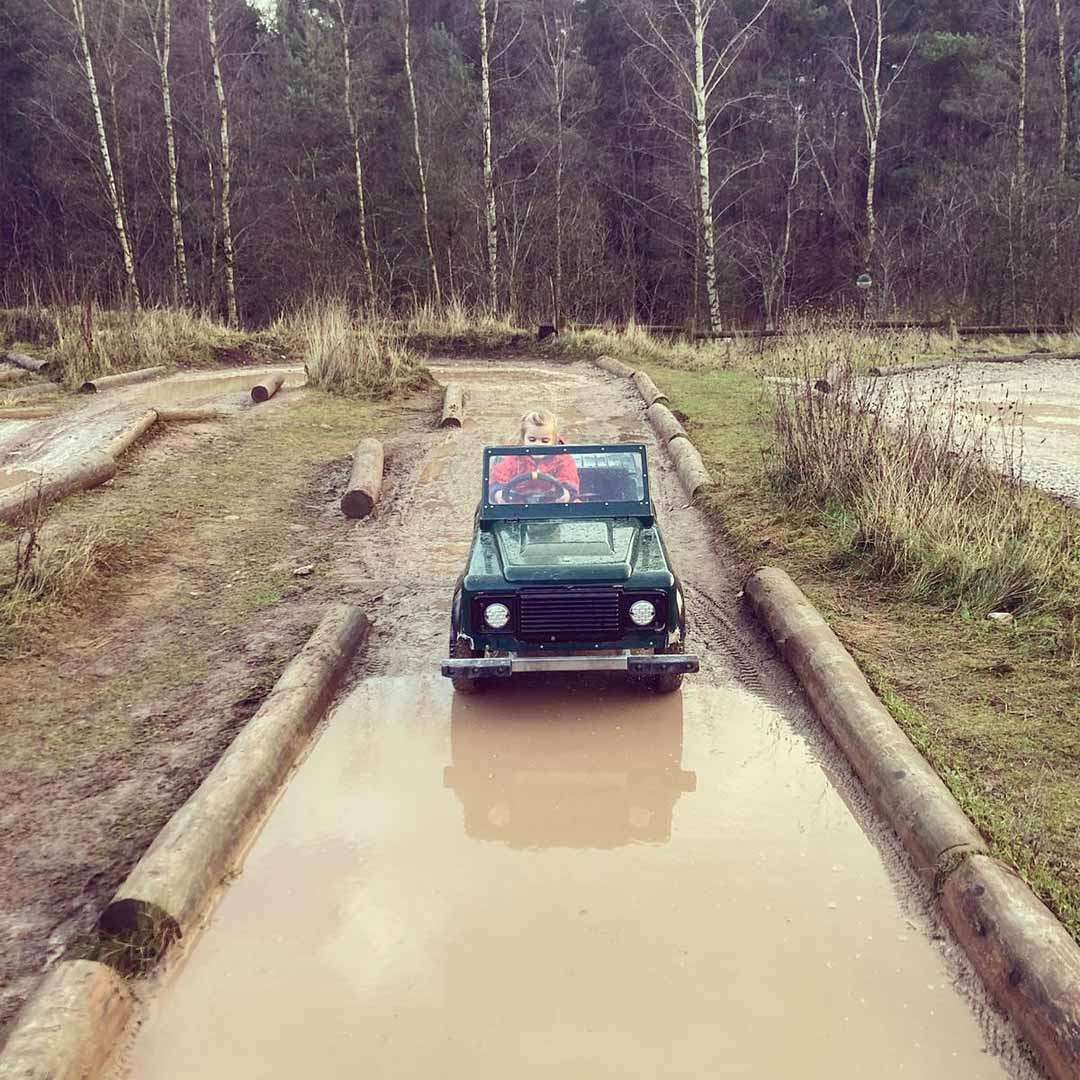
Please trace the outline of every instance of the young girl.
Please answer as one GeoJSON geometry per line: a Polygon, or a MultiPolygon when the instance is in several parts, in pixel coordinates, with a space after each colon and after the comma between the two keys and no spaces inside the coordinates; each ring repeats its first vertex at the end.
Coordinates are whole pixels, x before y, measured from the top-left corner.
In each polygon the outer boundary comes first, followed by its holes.
{"type": "MultiPolygon", "coordinates": [[[[568,454],[547,455],[516,455],[503,457],[497,460],[490,470],[489,480],[494,502],[516,501],[514,496],[520,496],[522,501],[528,501],[527,496],[542,496],[550,492],[551,498],[538,498],[542,502],[572,502],[578,497],[580,484],[577,467],[572,456],[568,454]],[[515,484],[512,492],[505,491],[505,485],[522,474],[531,474],[533,479],[515,484]],[[561,492],[553,482],[539,474],[544,474],[563,486],[561,492]]],[[[528,446],[559,445],[558,418],[550,412],[538,409],[527,412],[521,419],[520,436],[522,444],[528,446]]]]}

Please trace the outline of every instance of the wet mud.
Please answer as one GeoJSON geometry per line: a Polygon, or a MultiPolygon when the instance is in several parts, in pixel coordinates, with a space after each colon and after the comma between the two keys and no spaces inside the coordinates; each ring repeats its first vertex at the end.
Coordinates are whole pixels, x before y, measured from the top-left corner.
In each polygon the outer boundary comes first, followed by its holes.
{"type": "Polygon", "coordinates": [[[625,381],[603,380],[585,366],[447,364],[435,371],[466,386],[466,421],[462,430],[432,430],[419,454],[388,457],[392,482],[377,513],[337,537],[327,584],[335,595],[363,602],[376,623],[367,656],[206,925],[143,992],[142,1019],[116,1070],[125,1077],[355,1076],[734,1077],[1035,1077],[1035,1073],[1009,1025],[994,1011],[889,831],[875,819],[851,770],[822,733],[786,669],[748,621],[737,599],[742,568],[710,539],[625,381]],[[513,438],[518,417],[530,405],[559,412],[567,441],[643,440],[650,446],[651,479],[668,546],[687,587],[691,645],[703,668],[676,696],[643,695],[615,677],[528,677],[474,698],[458,698],[436,672],[447,647],[450,595],[470,542],[483,445],[513,438]]]}
{"type": "Polygon", "coordinates": [[[58,416],[34,422],[14,422],[0,425],[0,488],[13,486],[18,482],[11,477],[19,470],[35,475],[46,470],[58,468],[91,452],[105,449],[111,440],[123,432],[150,407],[197,406],[212,403],[236,412],[255,407],[249,398],[250,388],[269,371],[287,371],[286,387],[300,387],[307,381],[303,369],[255,368],[225,373],[215,372],[180,375],[103,392],[83,399],[76,407],[58,416]]]}
{"type": "Polygon", "coordinates": [[[1080,359],[1033,359],[1019,365],[966,363],[943,372],[923,372],[890,381],[902,389],[908,383],[918,400],[938,401],[943,408],[953,400],[973,419],[963,429],[985,431],[991,460],[1011,472],[1018,472],[1026,482],[1080,505],[1080,359]]]}

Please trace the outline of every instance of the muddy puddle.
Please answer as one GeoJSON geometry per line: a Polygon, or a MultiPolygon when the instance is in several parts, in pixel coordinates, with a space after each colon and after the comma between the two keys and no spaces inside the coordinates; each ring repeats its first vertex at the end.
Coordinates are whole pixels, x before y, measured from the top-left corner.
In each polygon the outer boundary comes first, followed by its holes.
{"type": "Polygon", "coordinates": [[[145,1080],[322,1077],[619,1077],[982,1078],[1013,1075],[993,1052],[949,957],[897,883],[805,740],[768,703],[737,686],[689,681],[681,696],[640,696],[617,680],[556,682],[536,677],[479,697],[456,697],[438,676],[370,678],[343,701],[285,793],[200,938],[164,977],[130,1046],[120,1075],[145,1080]]]}
{"type": "Polygon", "coordinates": [[[281,371],[286,375],[285,388],[295,388],[307,383],[303,368],[245,368],[229,372],[187,373],[78,398],[75,406],[61,415],[33,423],[13,423],[0,429],[0,477],[13,468],[39,471],[57,468],[90,452],[102,449],[149,408],[216,405],[232,412],[255,407],[250,399],[250,388],[267,375],[281,371]]]}
{"type": "Polygon", "coordinates": [[[992,364],[966,363],[958,368],[918,373],[889,381],[903,394],[907,385],[918,400],[936,402],[944,415],[954,401],[969,420],[960,422],[966,431],[984,434],[992,460],[1009,471],[1019,471],[1025,481],[1080,504],[1080,360],[1034,359],[1021,364],[992,364]]]}

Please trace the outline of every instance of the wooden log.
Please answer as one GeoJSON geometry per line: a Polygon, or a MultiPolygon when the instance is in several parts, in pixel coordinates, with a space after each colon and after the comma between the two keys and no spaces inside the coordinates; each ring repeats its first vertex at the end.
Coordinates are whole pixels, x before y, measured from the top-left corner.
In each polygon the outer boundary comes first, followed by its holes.
{"type": "Polygon", "coordinates": [[[670,443],[672,439],[678,437],[689,438],[684,427],[668,407],[660,402],[656,402],[647,409],[647,417],[665,444],[670,443]]]}
{"type": "Polygon", "coordinates": [[[25,369],[21,368],[12,368],[0,370],[0,384],[12,383],[26,378],[29,373],[25,369]]]}
{"type": "Polygon", "coordinates": [[[264,403],[274,396],[285,382],[285,376],[279,372],[269,375],[251,388],[251,399],[257,403],[264,403]]]}
{"type": "Polygon", "coordinates": [[[698,451],[687,437],[677,437],[668,442],[668,449],[674,460],[678,475],[688,495],[692,499],[705,487],[713,485],[714,481],[705,466],[698,451]]]}
{"type": "Polygon", "coordinates": [[[34,357],[19,353],[9,352],[3,355],[6,361],[28,371],[45,375],[51,377],[60,370],[60,365],[55,362],[44,358],[34,357]]]}
{"type": "Polygon", "coordinates": [[[381,488],[384,460],[383,446],[378,440],[369,438],[361,441],[353,452],[353,465],[347,489],[341,501],[342,512],[349,518],[360,519],[370,514],[379,497],[381,488]]]}
{"type": "Polygon", "coordinates": [[[50,418],[59,414],[61,410],[54,406],[26,406],[28,407],[0,408],[0,420],[26,420],[50,418]]]}
{"type": "Polygon", "coordinates": [[[615,375],[628,378],[633,377],[634,373],[634,369],[615,358],[607,355],[602,355],[594,360],[594,365],[615,375]]]}
{"type": "Polygon", "coordinates": [[[158,418],[161,423],[178,422],[194,422],[220,420],[230,418],[233,414],[224,409],[218,408],[155,408],[158,418]]]}
{"type": "Polygon", "coordinates": [[[115,460],[107,453],[97,452],[84,456],[61,469],[45,473],[29,471],[22,481],[0,492],[0,520],[13,525],[39,505],[47,505],[70,493],[90,489],[104,483],[116,474],[115,460]]]}
{"type": "Polygon", "coordinates": [[[102,1076],[134,1012],[134,999],[124,979],[106,964],[85,960],[72,960],[59,963],[42,980],[20,1013],[0,1056],[0,1080],[80,1080],[102,1076]]]}
{"type": "Polygon", "coordinates": [[[304,647],[290,663],[265,700],[185,804],[174,813],[101,914],[98,925],[103,934],[126,941],[139,950],[144,964],[156,960],[174,939],[191,931],[220,891],[224,879],[234,869],[325,712],[370,628],[369,620],[359,608],[339,603],[327,612],[304,647]]]}
{"type": "Polygon", "coordinates": [[[635,384],[644,401],[647,408],[659,401],[667,405],[668,400],[665,394],[661,392],[651,378],[644,371],[636,371],[633,376],[635,384]]]}
{"type": "Polygon", "coordinates": [[[18,399],[56,394],[62,390],[59,384],[51,382],[31,382],[23,384],[17,384],[13,386],[4,386],[0,392],[9,399],[18,399]]]}
{"type": "Polygon", "coordinates": [[[109,442],[105,451],[114,458],[122,454],[160,419],[157,410],[150,409],[144,413],[126,429],[109,442]]]}
{"type": "Polygon", "coordinates": [[[168,366],[160,365],[153,367],[103,376],[84,382],[79,391],[83,393],[94,393],[113,388],[149,381],[167,374],[169,370],[168,366]]]}
{"type": "Polygon", "coordinates": [[[461,427],[464,413],[464,394],[461,385],[457,383],[448,383],[445,388],[443,409],[439,427],[461,427]]]}

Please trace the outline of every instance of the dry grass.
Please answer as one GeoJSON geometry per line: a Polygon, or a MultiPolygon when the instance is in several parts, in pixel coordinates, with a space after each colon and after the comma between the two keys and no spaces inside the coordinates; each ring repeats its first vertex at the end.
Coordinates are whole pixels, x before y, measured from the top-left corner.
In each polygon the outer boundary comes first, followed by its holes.
{"type": "Polygon", "coordinates": [[[310,383],[339,394],[370,399],[385,398],[404,390],[419,388],[430,383],[430,377],[420,360],[406,345],[400,329],[382,318],[354,312],[343,299],[310,300],[284,323],[284,332],[296,341],[304,357],[310,383]]]}
{"type": "Polygon", "coordinates": [[[793,387],[778,387],[775,411],[775,444],[769,458],[769,478],[788,500],[830,516],[846,537],[846,546],[857,565],[880,579],[900,583],[908,596],[979,616],[992,612],[1052,613],[1074,619],[1080,606],[1080,565],[1076,545],[1077,515],[1023,484],[1019,429],[1014,423],[966,413],[959,406],[955,380],[941,380],[934,395],[918,397],[910,386],[885,390],[883,384],[856,378],[849,365],[833,376],[831,392],[818,392],[810,375],[793,387]]]}
{"type": "Polygon", "coordinates": [[[21,632],[44,614],[60,609],[96,578],[117,568],[125,562],[124,548],[104,525],[95,522],[63,533],[43,531],[44,511],[38,509],[20,526],[13,528],[2,527],[4,535],[0,537],[0,553],[4,558],[6,573],[0,577],[0,657],[9,657],[17,653],[21,632]]]}
{"type": "Polygon", "coordinates": [[[440,306],[430,301],[417,304],[401,324],[402,332],[409,346],[427,352],[452,351],[491,352],[504,350],[528,341],[532,335],[517,326],[509,313],[499,315],[482,306],[470,307],[457,298],[440,306]]]}

